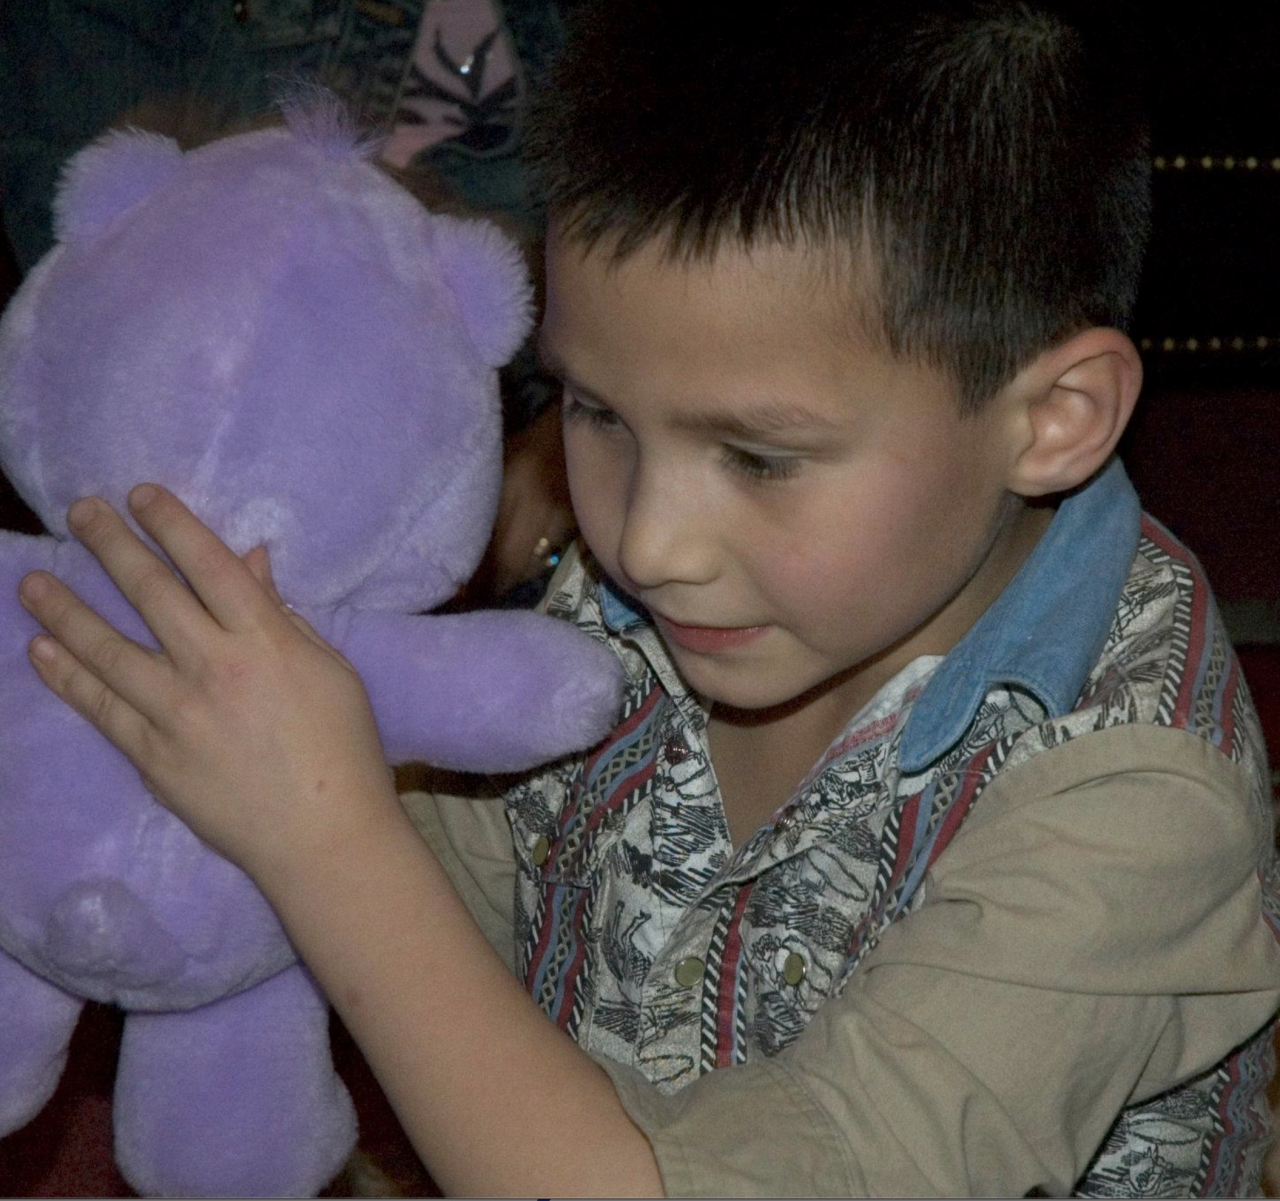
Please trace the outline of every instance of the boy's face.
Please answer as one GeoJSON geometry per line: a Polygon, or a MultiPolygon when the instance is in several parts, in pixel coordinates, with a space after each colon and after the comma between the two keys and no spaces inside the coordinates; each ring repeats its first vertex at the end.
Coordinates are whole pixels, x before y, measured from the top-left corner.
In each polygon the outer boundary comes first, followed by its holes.
{"type": "Polygon", "coordinates": [[[616,264],[606,247],[587,253],[553,235],[549,241],[547,307],[541,338],[543,357],[565,381],[565,446],[571,494],[581,534],[606,573],[650,611],[686,683],[706,698],[737,709],[767,710],[809,695],[831,697],[851,714],[892,672],[922,653],[946,653],[999,592],[1029,547],[1006,489],[1015,425],[1000,398],[975,418],[960,419],[951,382],[936,370],[894,360],[859,333],[844,290],[823,273],[816,252],[778,246],[723,249],[710,262],[676,263],[651,244],[616,264]]]}

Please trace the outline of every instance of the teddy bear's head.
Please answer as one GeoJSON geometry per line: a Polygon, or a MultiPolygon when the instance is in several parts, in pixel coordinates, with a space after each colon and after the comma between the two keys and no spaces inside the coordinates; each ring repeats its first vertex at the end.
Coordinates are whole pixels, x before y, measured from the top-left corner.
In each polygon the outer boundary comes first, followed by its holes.
{"type": "Polygon", "coordinates": [[[527,333],[531,300],[519,251],[491,226],[429,213],[367,160],[368,149],[331,104],[292,110],[286,125],[223,139],[184,154],[171,139],[134,131],[112,132],[69,162],[55,206],[57,244],[24,282],[0,326],[0,466],[54,535],[66,537],[65,509],[76,497],[96,493],[121,508],[131,485],[151,479],[175,491],[238,552],[265,544],[282,594],[292,601],[407,610],[428,609],[451,595],[479,561],[494,515],[500,478],[500,427],[496,373],[527,333]]]}

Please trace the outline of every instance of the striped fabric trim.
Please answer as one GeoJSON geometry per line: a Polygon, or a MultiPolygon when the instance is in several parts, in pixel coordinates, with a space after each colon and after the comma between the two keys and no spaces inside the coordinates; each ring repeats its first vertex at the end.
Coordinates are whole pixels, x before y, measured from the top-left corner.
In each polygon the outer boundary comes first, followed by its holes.
{"type": "Polygon", "coordinates": [[[1172,625],[1173,635],[1168,668],[1157,711],[1157,722],[1179,729],[1187,729],[1208,738],[1216,747],[1229,753],[1237,749],[1235,741],[1236,716],[1235,701],[1240,685],[1239,667],[1210,606],[1211,593],[1198,561],[1153,519],[1143,515],[1141,550],[1151,561],[1170,570],[1179,584],[1172,625]]]}
{"type": "MultiPolygon", "coordinates": [[[[754,888],[754,883],[740,889],[725,925],[722,954],[714,968],[708,963],[707,981],[708,986],[704,992],[704,1020],[714,1014],[711,1065],[718,1068],[746,1061],[745,1016],[745,981],[742,976],[742,920],[754,888]]],[[[707,1048],[704,1041],[704,1064],[707,1058],[707,1048]]]]}
{"type": "Polygon", "coordinates": [[[1199,1197],[1233,1197],[1256,1195],[1260,1181],[1262,1148],[1270,1144],[1273,1131],[1273,1121],[1266,1095],[1267,1087],[1275,1068],[1274,1029],[1272,1025],[1230,1057],[1219,1070],[1214,1097],[1214,1127],[1217,1135],[1206,1142],[1192,1195],[1199,1197]]]}
{"type": "Polygon", "coordinates": [[[590,930],[596,890],[578,881],[607,814],[628,811],[651,791],[659,743],[658,736],[666,696],[652,675],[646,680],[647,690],[625,707],[622,722],[604,744],[585,760],[572,783],[543,872],[544,886],[530,929],[524,977],[525,988],[548,1016],[567,1032],[574,1035],[583,1016],[588,944],[583,932],[590,930]]]}
{"type": "Polygon", "coordinates": [[[885,928],[909,908],[927,871],[949,844],[980,793],[990,780],[1003,754],[998,754],[998,744],[988,744],[959,770],[945,773],[909,799],[896,824],[896,843],[893,869],[877,879],[877,894],[884,882],[883,896],[873,897],[870,908],[875,917],[870,925],[875,934],[850,951],[854,962],[848,970],[869,951],[885,928]]]}

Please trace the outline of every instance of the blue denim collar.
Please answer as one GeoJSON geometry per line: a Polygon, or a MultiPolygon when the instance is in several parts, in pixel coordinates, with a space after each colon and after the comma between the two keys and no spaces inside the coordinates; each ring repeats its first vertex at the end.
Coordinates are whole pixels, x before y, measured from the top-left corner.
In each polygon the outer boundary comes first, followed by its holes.
{"type": "Polygon", "coordinates": [[[617,589],[611,580],[602,574],[598,592],[602,618],[608,629],[614,633],[622,633],[649,623],[647,611],[626,594],[617,589]]]}
{"type": "Polygon", "coordinates": [[[902,771],[917,773],[949,751],[964,736],[986,694],[997,685],[1018,687],[1035,696],[1053,718],[1071,709],[1103,647],[1138,544],[1141,514],[1139,501],[1119,460],[1113,460],[1089,485],[1062,502],[1048,529],[1004,591],[942,661],[917,701],[905,727],[900,750],[902,771]]]}

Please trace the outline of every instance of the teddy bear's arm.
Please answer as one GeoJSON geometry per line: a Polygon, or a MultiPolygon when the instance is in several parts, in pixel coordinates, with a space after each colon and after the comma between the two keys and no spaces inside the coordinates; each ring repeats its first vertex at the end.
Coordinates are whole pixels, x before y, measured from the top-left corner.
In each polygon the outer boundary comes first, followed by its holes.
{"type": "Polygon", "coordinates": [[[612,727],[620,700],[623,678],[620,664],[610,652],[568,624],[535,613],[485,612],[444,616],[417,616],[346,610],[312,623],[356,668],[368,689],[385,751],[392,762],[422,761],[456,770],[493,772],[523,769],[592,745],[612,727]]]}

